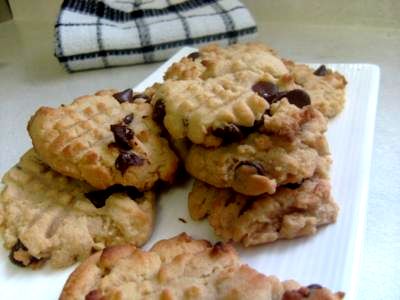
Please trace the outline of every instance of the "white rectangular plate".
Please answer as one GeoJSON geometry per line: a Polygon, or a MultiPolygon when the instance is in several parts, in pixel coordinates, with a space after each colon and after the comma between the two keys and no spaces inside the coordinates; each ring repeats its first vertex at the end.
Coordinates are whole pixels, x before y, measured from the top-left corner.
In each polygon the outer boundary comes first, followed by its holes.
{"type": "MultiPolygon", "coordinates": [[[[329,124],[328,137],[333,158],[332,177],[333,194],[341,208],[337,223],[320,229],[315,236],[288,241],[281,241],[268,245],[259,246],[246,249],[238,247],[242,260],[263,273],[277,276],[281,279],[295,279],[304,284],[319,283],[332,289],[345,291],[348,299],[354,299],[357,283],[359,262],[362,246],[368,189],[368,185],[373,136],[380,72],[378,66],[366,64],[330,64],[329,66],[345,75],[348,81],[346,109],[329,124]]],[[[1,246],[0,251],[0,299],[56,299],[59,294],[66,279],[75,266],[59,271],[47,269],[36,271],[22,269],[11,264],[7,257],[8,253],[1,246]]],[[[187,208],[187,196],[191,186],[190,182],[183,186],[175,187],[160,197],[158,214],[154,234],[145,248],[149,247],[160,239],[168,238],[182,232],[186,232],[197,238],[204,238],[213,241],[217,240],[207,221],[195,222],[190,219],[187,208]],[[177,218],[184,218],[188,223],[183,223],[177,218]]],[[[134,89],[142,90],[156,82],[161,82],[165,71],[172,63],[197,49],[186,47],[181,50],[134,89]]]]}

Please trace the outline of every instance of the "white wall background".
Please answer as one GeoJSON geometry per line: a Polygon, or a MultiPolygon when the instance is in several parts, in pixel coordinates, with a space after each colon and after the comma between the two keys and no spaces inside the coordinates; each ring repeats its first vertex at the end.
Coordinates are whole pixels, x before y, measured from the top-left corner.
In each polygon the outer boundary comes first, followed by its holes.
{"type": "Polygon", "coordinates": [[[342,25],[356,25],[400,28],[400,0],[242,0],[251,10],[256,19],[264,20],[274,22],[286,22],[310,24],[331,25],[341,24],[342,25]]]}
{"type": "MultiPolygon", "coordinates": [[[[257,20],[276,22],[285,22],[309,24],[332,25],[337,24],[357,26],[370,26],[400,28],[400,0],[284,0],[242,0],[250,9],[257,20]]],[[[56,16],[57,12],[62,0],[9,0],[15,19],[26,20],[39,20],[45,22],[53,22],[56,16]]]]}

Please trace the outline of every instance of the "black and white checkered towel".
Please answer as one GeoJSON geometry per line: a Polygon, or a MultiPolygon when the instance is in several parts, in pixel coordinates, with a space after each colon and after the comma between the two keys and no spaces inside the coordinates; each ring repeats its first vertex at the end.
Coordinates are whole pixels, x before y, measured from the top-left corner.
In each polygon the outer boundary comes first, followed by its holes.
{"type": "Polygon", "coordinates": [[[180,48],[185,45],[197,45],[215,42],[222,44],[228,44],[251,39],[255,34],[257,30],[254,20],[248,10],[239,0],[144,0],[140,1],[130,0],[64,0],[61,9],[56,25],[56,48],[55,55],[68,71],[75,71],[87,69],[160,61],[169,57],[180,48]]]}

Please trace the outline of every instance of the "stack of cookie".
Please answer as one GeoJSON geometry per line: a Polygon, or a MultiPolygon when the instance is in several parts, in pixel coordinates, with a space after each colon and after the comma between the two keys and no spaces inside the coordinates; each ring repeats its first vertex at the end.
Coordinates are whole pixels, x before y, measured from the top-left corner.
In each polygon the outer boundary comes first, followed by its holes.
{"type": "Polygon", "coordinates": [[[10,249],[10,260],[21,266],[38,267],[46,262],[56,268],[65,267],[87,257],[92,253],[108,246],[128,243],[138,246],[144,245],[152,233],[155,215],[155,194],[152,188],[157,181],[172,182],[177,168],[178,160],[165,139],[159,136],[160,130],[152,119],[153,108],[148,102],[148,97],[143,94],[135,94],[129,89],[120,93],[112,90],[102,91],[92,95],[78,98],[72,104],[55,109],[46,107],[40,108],[29,122],[28,129],[34,148],[25,153],[19,163],[4,176],[3,181],[5,188],[0,197],[0,224],[3,231],[5,248],[10,249]]]}
{"type": "Polygon", "coordinates": [[[155,109],[153,119],[165,128],[185,163],[186,169],[196,180],[189,197],[189,210],[193,219],[197,220],[207,217],[214,230],[223,240],[240,242],[246,246],[270,242],[280,239],[289,239],[315,233],[318,226],[335,222],[339,208],[331,196],[329,178],[331,159],[325,133],[327,126],[327,119],[333,117],[341,111],[344,106],[346,81],[343,76],[322,66],[315,70],[303,65],[280,59],[271,48],[258,44],[246,44],[222,48],[213,45],[191,54],[169,68],[165,76],[165,82],[149,89],[155,109]]]}
{"type": "Polygon", "coordinates": [[[3,178],[4,188],[0,196],[0,228],[12,262],[21,266],[39,267],[47,264],[56,268],[66,267],[77,261],[85,259],[71,275],[62,292],[61,299],[295,299],[335,300],[344,298],[343,292],[333,293],[317,284],[304,287],[293,281],[281,282],[275,277],[261,274],[240,262],[232,246],[220,243],[213,245],[203,240],[193,240],[186,233],[159,242],[146,252],[139,249],[151,236],[155,217],[155,185],[159,182],[173,183],[178,167],[180,157],[189,173],[196,179],[189,197],[190,215],[196,220],[207,218],[222,240],[239,242],[248,246],[312,234],[318,226],[334,222],[338,212],[338,206],[331,197],[329,175],[331,160],[325,134],[328,118],[335,116],[343,108],[345,80],[342,76],[322,66],[316,70],[281,59],[268,47],[258,44],[234,45],[225,49],[214,46],[208,46],[174,64],[165,75],[165,82],[148,88],[144,93],[136,93],[129,89],[123,91],[107,90],[78,98],[70,104],[57,108],[41,107],[31,119],[28,128],[33,146],[3,178]]]}

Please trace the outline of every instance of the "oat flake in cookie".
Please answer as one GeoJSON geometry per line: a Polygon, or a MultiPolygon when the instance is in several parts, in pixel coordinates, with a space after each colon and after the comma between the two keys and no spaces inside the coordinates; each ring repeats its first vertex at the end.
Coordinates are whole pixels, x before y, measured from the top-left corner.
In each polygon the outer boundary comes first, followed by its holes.
{"type": "Polygon", "coordinates": [[[279,186],[291,183],[300,183],[305,179],[317,175],[323,178],[328,178],[331,161],[328,145],[324,134],[326,130],[326,120],[320,112],[311,106],[305,106],[301,108],[291,104],[285,98],[273,104],[267,115],[264,116],[264,122],[258,129],[239,142],[216,148],[206,148],[195,144],[191,147],[185,159],[185,165],[188,172],[197,179],[219,188],[231,188],[240,193],[254,196],[266,193],[273,194],[279,186]]]}
{"type": "Polygon", "coordinates": [[[160,136],[161,130],[152,119],[153,107],[148,103],[149,99],[147,95],[134,93],[129,89],[121,92],[111,90],[101,91],[95,94],[78,98],[71,104],[63,107],[55,108],[43,107],[38,110],[29,122],[28,128],[34,147],[41,159],[47,163],[51,168],[64,175],[85,181],[99,189],[104,189],[116,184],[121,184],[127,186],[134,186],[140,190],[148,190],[159,180],[172,183],[177,168],[178,160],[165,139],[160,136]]]}
{"type": "Polygon", "coordinates": [[[8,171],[3,178],[4,188],[0,196],[0,229],[4,242],[4,247],[10,251],[10,259],[13,263],[24,267],[28,266],[34,268],[47,264],[55,268],[66,267],[89,256],[95,251],[102,249],[106,246],[129,243],[139,246],[143,245],[149,238],[153,229],[155,210],[155,194],[151,191],[143,193],[133,187],[113,186],[105,190],[96,190],[85,183],[62,175],[52,170],[38,158],[34,150],[29,150],[21,159],[19,163],[8,171]]]}
{"type": "Polygon", "coordinates": [[[338,212],[338,206],[331,196],[329,180],[314,177],[296,185],[290,184],[279,188],[273,195],[266,194],[253,197],[245,196],[228,189],[219,189],[196,180],[189,195],[189,210],[191,217],[195,220],[200,220],[207,217],[210,224],[214,229],[217,235],[226,241],[232,241],[242,243],[245,247],[259,244],[268,243],[281,239],[291,239],[316,233],[318,227],[335,222],[338,212]]]}
{"type": "Polygon", "coordinates": [[[274,276],[266,276],[241,263],[237,254],[231,245],[220,243],[213,245],[204,240],[195,240],[185,234],[181,234],[173,238],[166,240],[162,240],[155,244],[150,251],[143,251],[130,245],[110,247],[93,255],[82,263],[71,275],[66,283],[60,296],[61,300],[106,299],[166,299],[170,300],[191,299],[207,300],[211,299],[272,300],[278,299],[287,300],[297,299],[332,300],[343,299],[345,293],[339,292],[333,293],[329,290],[317,284],[313,284],[308,287],[303,287],[292,280],[281,282],[274,276]]]}

